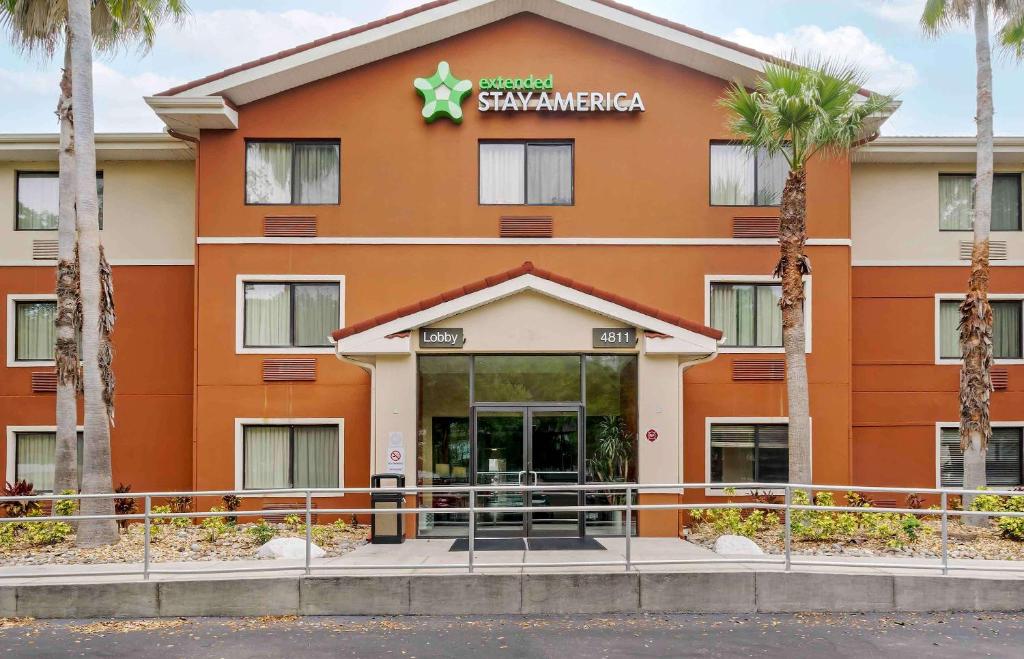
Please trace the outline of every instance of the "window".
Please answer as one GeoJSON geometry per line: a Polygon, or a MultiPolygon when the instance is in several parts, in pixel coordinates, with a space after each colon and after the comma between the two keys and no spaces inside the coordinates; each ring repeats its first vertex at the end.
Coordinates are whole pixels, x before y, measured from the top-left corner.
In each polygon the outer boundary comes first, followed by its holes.
{"type": "MultiPolygon", "coordinates": [[[[14,432],[15,451],[14,480],[24,480],[32,484],[35,492],[52,492],[54,483],[54,470],[56,443],[56,431],[36,431],[22,432],[14,432]]],[[[79,490],[81,486],[83,466],[83,435],[80,430],[77,434],[77,467],[79,490]]]]}
{"type": "Polygon", "coordinates": [[[246,143],[246,203],[269,205],[277,204],[306,205],[339,203],[340,175],[340,143],[336,141],[251,141],[246,143]]]}
{"type": "Polygon", "coordinates": [[[780,204],[782,192],[789,169],[785,156],[781,153],[769,155],[764,149],[752,154],[743,144],[727,143],[712,143],[710,150],[710,205],[741,206],[775,206],[780,204]]]}
{"type": "Polygon", "coordinates": [[[246,282],[244,286],[244,347],[322,347],[331,346],[328,335],[340,326],[340,282],[246,282]]]}
{"type": "Polygon", "coordinates": [[[56,334],[55,324],[56,312],[56,301],[14,301],[14,362],[54,361],[56,334]]]}
{"type": "Polygon", "coordinates": [[[734,347],[782,347],[782,315],[779,303],[781,296],[781,284],[769,283],[728,283],[712,282],[710,288],[710,321],[712,326],[723,331],[723,345],[734,347]]]}
{"type": "Polygon", "coordinates": [[[710,425],[710,472],[711,482],[726,483],[760,482],[783,483],[788,480],[788,423],[756,424],[714,424],[710,425]]]}
{"type": "MultiPolygon", "coordinates": [[[[988,486],[995,488],[1018,486],[1022,484],[1022,431],[1022,427],[1006,427],[998,426],[992,428],[992,436],[989,442],[986,457],[986,481],[988,486]]],[[[963,487],[963,455],[960,448],[959,428],[955,426],[940,428],[939,457],[940,483],[941,487],[963,487]]]]}
{"type": "MultiPolygon", "coordinates": [[[[973,229],[973,194],[974,174],[939,174],[940,231],[969,231],[973,229]]],[[[1021,174],[995,174],[993,184],[991,231],[1021,231],[1021,174]]]]}
{"type": "Polygon", "coordinates": [[[243,489],[331,488],[340,486],[340,441],[338,425],[245,425],[243,429],[243,489]]]}
{"type": "MultiPolygon", "coordinates": [[[[16,230],[58,230],[59,200],[58,172],[18,172],[16,179],[16,230]]],[[[96,172],[99,209],[99,226],[102,230],[103,210],[103,172],[96,172]]]]}
{"type": "Polygon", "coordinates": [[[479,146],[479,200],[480,204],[517,205],[573,205],[573,144],[562,142],[481,142],[479,146]]]}
{"type": "MultiPolygon", "coordinates": [[[[1022,300],[990,300],[993,312],[993,355],[995,359],[1022,359],[1022,339],[1024,335],[1022,328],[1022,300]]],[[[939,300],[939,327],[940,359],[950,359],[959,360],[961,356],[959,340],[960,300],[939,300]]]]}

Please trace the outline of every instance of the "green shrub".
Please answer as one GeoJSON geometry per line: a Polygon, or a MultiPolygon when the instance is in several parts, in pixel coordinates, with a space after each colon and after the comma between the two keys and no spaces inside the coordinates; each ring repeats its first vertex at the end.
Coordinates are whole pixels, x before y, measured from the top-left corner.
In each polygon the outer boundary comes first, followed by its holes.
{"type": "MultiPolygon", "coordinates": [[[[55,516],[70,516],[75,515],[78,509],[78,502],[74,499],[63,499],[55,502],[53,508],[55,516]]],[[[73,495],[77,493],[73,490],[65,490],[60,494],[65,495],[73,495]]]]}
{"type": "Polygon", "coordinates": [[[758,533],[778,526],[779,518],[777,513],[754,509],[746,515],[739,509],[722,508],[724,509],[694,509],[691,514],[695,524],[709,524],[718,534],[740,535],[746,537],[753,537],[758,533]]]}
{"type": "Polygon", "coordinates": [[[313,526],[311,533],[313,541],[318,545],[322,547],[332,543],[334,538],[334,529],[330,526],[313,526]]]}
{"type": "Polygon", "coordinates": [[[0,524],[0,547],[6,548],[12,546],[14,543],[17,532],[20,530],[21,523],[13,522],[0,524]]]}
{"type": "Polygon", "coordinates": [[[25,527],[27,538],[30,544],[38,546],[58,544],[66,539],[72,532],[72,528],[68,523],[51,521],[52,522],[39,522],[25,523],[25,527]]]}
{"type": "Polygon", "coordinates": [[[293,531],[304,530],[304,525],[303,518],[296,514],[290,514],[283,519],[284,523],[293,531]]]}
{"type": "MultiPolygon", "coordinates": [[[[220,516],[206,517],[201,524],[204,539],[209,542],[215,541],[222,535],[226,533],[231,532],[233,528],[224,517],[220,516]]],[[[224,508],[214,507],[209,511],[213,513],[224,512],[224,508]]]]}
{"type": "Polygon", "coordinates": [[[997,521],[997,525],[1000,530],[1003,537],[1009,539],[1017,541],[1024,541],[1024,517],[1000,517],[997,521]]]}
{"type": "Polygon", "coordinates": [[[248,528],[247,532],[256,544],[262,545],[269,541],[275,536],[277,532],[275,528],[264,520],[260,519],[259,521],[248,528]]]}
{"type": "Polygon", "coordinates": [[[345,531],[348,527],[348,525],[343,519],[339,519],[335,521],[331,525],[336,532],[340,532],[345,531]]]}
{"type": "MultiPolygon", "coordinates": [[[[152,519],[153,529],[156,532],[160,526],[167,525],[171,525],[177,528],[188,528],[191,524],[190,519],[181,517],[171,518],[154,516],[152,519]]],[[[176,511],[172,510],[172,507],[168,505],[162,505],[151,508],[152,515],[168,514],[176,511]]]]}

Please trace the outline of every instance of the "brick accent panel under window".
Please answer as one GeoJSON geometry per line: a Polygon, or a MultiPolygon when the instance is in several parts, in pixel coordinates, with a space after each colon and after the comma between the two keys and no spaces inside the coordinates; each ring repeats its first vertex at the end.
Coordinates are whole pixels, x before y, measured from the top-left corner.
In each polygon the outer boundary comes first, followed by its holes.
{"type": "Polygon", "coordinates": [[[502,216],[499,220],[499,236],[509,238],[553,238],[553,218],[548,216],[502,216]]]}
{"type": "Polygon", "coordinates": [[[755,216],[735,216],[733,219],[733,238],[777,238],[779,234],[779,223],[780,221],[778,217],[755,216]]]}
{"type": "Polygon", "coordinates": [[[263,231],[265,237],[315,237],[317,233],[317,218],[313,216],[265,216],[263,231]]]}
{"type": "Polygon", "coordinates": [[[737,360],[733,362],[732,377],[733,381],[782,381],[785,377],[785,362],[781,359],[773,359],[771,360],[737,360]]]}
{"type": "Polygon", "coordinates": [[[1008,378],[1009,372],[1007,368],[1003,367],[992,367],[990,371],[991,380],[994,390],[999,391],[1004,391],[1008,389],[1008,378]]]}
{"type": "Polygon", "coordinates": [[[316,381],[316,358],[298,358],[294,359],[284,358],[263,359],[263,382],[305,381],[316,381]]]}
{"type": "Polygon", "coordinates": [[[31,388],[34,393],[55,393],[57,388],[57,375],[55,371],[33,371],[31,374],[31,388]]]}

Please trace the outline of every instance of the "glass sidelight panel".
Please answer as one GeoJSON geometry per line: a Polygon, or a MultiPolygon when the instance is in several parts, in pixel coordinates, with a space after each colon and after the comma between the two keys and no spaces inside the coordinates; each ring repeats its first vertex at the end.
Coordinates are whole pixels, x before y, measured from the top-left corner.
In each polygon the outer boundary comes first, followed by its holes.
{"type": "MultiPolygon", "coordinates": [[[[530,438],[531,460],[530,482],[538,485],[579,484],[579,410],[555,410],[533,409],[530,416],[530,438]]],[[[575,511],[536,511],[531,514],[530,535],[556,535],[575,536],[579,534],[579,513],[575,511]]],[[[559,491],[540,490],[532,494],[533,507],[554,506],[574,506],[579,504],[579,494],[576,490],[559,491]]]]}
{"type": "MultiPolygon", "coordinates": [[[[476,417],[476,485],[512,486],[526,483],[525,450],[525,410],[478,410],[476,417]]],[[[503,491],[482,491],[477,494],[477,505],[480,510],[476,522],[477,534],[482,537],[508,535],[521,536],[525,531],[525,518],[522,512],[488,512],[487,508],[523,507],[525,498],[522,493],[503,491]]]]}

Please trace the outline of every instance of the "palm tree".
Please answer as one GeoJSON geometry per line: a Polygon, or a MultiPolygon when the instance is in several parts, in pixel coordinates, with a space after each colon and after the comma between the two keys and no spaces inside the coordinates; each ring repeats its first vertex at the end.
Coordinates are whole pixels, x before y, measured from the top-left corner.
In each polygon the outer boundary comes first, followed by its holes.
{"type": "MultiPolygon", "coordinates": [[[[988,298],[990,272],[989,255],[989,238],[991,222],[993,175],[993,111],[990,30],[990,12],[1001,24],[998,37],[1004,44],[1020,53],[1024,45],[1024,0],[927,0],[921,19],[921,25],[927,34],[935,36],[956,24],[973,24],[975,37],[976,79],[976,113],[977,135],[973,214],[973,243],[968,290],[964,301],[960,306],[960,342],[962,361],[959,390],[960,402],[960,438],[964,461],[963,487],[969,490],[986,486],[986,453],[991,434],[990,411],[992,348],[992,311],[988,298]]],[[[966,522],[984,526],[986,519],[979,517],[967,517],[966,522]]],[[[964,505],[969,506],[974,497],[965,497],[964,505]]]]}
{"type": "Polygon", "coordinates": [[[767,63],[753,90],[735,82],[719,103],[728,112],[728,126],[751,153],[760,152],[785,158],[790,168],[782,193],[779,236],[780,256],[774,275],[782,281],[781,301],[788,404],[789,482],[806,483],[811,480],[811,462],[809,398],[806,364],[806,343],[803,304],[804,292],[803,277],[812,270],[806,251],[806,164],[817,156],[841,156],[858,144],[868,127],[868,119],[889,109],[894,100],[888,96],[861,93],[863,76],[854,67],[815,59],[799,65],[782,62],[767,63]]]}
{"type": "MultiPolygon", "coordinates": [[[[72,69],[69,7],[66,1],[48,2],[37,0],[0,0],[0,22],[8,27],[14,44],[25,52],[52,56],[60,44],[64,44],[64,61],[57,112],[60,123],[58,253],[57,282],[57,343],[55,351],[58,379],[56,414],[55,491],[78,490],[77,458],[76,397],[82,384],[76,335],[83,325],[77,241],[76,195],[72,69]]],[[[92,3],[89,11],[92,45],[101,52],[113,52],[123,46],[137,43],[144,52],[152,46],[158,24],[168,18],[179,20],[187,14],[188,6],[182,0],[105,0],[92,3]]],[[[111,367],[112,350],[110,340],[114,316],[110,268],[100,252],[100,267],[103,310],[100,334],[100,366],[103,398],[107,415],[113,419],[113,373],[111,367]]],[[[105,444],[106,481],[110,481],[109,432],[105,444]]],[[[95,181],[93,173],[87,181],[95,181]]]]}

